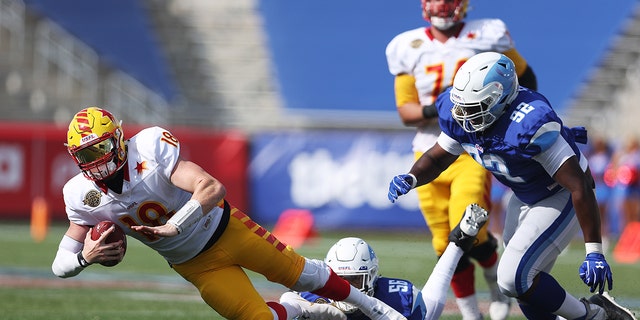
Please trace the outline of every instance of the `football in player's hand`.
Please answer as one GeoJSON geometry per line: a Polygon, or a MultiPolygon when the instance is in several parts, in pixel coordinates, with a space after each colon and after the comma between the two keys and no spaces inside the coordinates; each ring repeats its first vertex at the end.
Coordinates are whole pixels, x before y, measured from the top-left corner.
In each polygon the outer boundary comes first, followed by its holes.
{"type": "MultiPolygon", "coordinates": [[[[109,243],[116,242],[122,239],[122,247],[126,254],[127,242],[126,234],[125,234],[121,227],[111,221],[102,221],[97,224],[91,229],[91,236],[92,240],[96,240],[106,231],[112,226],[115,226],[115,230],[110,234],[109,234],[105,240],[105,243],[109,243]]],[[[100,262],[101,265],[110,267],[116,265],[120,262],[116,260],[100,262]]]]}

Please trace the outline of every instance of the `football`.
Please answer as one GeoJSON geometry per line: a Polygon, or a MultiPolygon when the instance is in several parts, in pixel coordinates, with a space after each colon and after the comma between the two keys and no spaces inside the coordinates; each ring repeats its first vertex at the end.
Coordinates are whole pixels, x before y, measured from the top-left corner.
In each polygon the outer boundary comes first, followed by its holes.
{"type": "MultiPolygon", "coordinates": [[[[127,240],[126,235],[122,229],[122,228],[115,224],[111,221],[101,221],[91,229],[91,236],[92,240],[96,240],[106,231],[113,225],[115,226],[115,230],[105,239],[105,243],[109,243],[116,242],[122,239],[123,243],[122,246],[126,254],[127,240]]],[[[100,262],[101,265],[111,267],[117,265],[120,261],[110,261],[106,262],[100,262]]]]}

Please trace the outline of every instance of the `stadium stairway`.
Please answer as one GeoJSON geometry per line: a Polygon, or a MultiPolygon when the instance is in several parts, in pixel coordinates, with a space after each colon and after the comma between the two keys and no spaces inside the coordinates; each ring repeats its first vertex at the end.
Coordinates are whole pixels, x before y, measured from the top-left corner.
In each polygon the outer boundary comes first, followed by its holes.
{"type": "Polygon", "coordinates": [[[637,102],[640,96],[640,5],[636,5],[635,10],[630,13],[625,26],[614,40],[596,68],[578,91],[568,106],[567,119],[570,126],[579,125],[584,126],[611,139],[618,139],[627,135],[640,133],[638,129],[636,117],[629,117],[628,114],[637,114],[637,102]]]}
{"type": "Polygon", "coordinates": [[[145,4],[174,72],[174,76],[183,95],[183,101],[173,113],[173,122],[206,125],[224,128],[241,128],[246,131],[268,127],[281,127],[282,104],[271,69],[269,55],[259,13],[254,0],[218,1],[183,0],[176,1],[146,0],[145,4]]]}

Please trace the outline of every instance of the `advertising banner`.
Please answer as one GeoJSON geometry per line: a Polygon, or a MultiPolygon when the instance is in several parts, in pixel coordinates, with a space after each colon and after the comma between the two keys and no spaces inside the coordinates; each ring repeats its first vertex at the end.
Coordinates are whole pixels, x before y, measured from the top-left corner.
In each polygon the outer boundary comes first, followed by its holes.
{"type": "Polygon", "coordinates": [[[322,229],[391,228],[425,228],[425,223],[419,211],[417,197],[414,191],[393,204],[387,198],[389,183],[394,175],[407,172],[413,163],[413,154],[410,147],[414,132],[312,131],[294,131],[292,132],[262,133],[253,137],[249,171],[251,191],[251,203],[253,218],[266,225],[275,224],[283,211],[301,209],[310,211],[313,215],[316,227],[322,229]]]}
{"type": "MultiPolygon", "coordinates": [[[[69,155],[64,145],[67,128],[48,124],[24,123],[0,123],[0,204],[0,218],[20,219],[29,218],[35,198],[44,199],[53,219],[66,219],[62,194],[62,187],[70,178],[79,173],[79,169],[69,155]]],[[[247,179],[248,144],[245,135],[233,132],[206,131],[187,128],[167,128],[181,141],[181,153],[184,158],[196,162],[225,185],[228,195],[227,199],[242,210],[247,210],[248,204],[247,179]]],[[[143,127],[123,125],[125,137],[131,137],[143,127]]]]}

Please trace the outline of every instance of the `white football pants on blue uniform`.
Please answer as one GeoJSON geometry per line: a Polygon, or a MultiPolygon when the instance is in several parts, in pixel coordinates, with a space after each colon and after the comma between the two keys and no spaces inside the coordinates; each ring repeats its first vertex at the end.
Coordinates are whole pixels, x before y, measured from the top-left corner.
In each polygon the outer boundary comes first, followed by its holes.
{"type": "MultiPolygon", "coordinates": [[[[498,284],[505,294],[513,297],[517,297],[523,294],[531,287],[534,277],[540,272],[550,272],[557,258],[579,231],[579,224],[571,202],[570,193],[564,189],[556,194],[533,205],[527,205],[512,194],[509,200],[505,217],[505,222],[503,235],[505,248],[498,266],[498,284]]],[[[576,268],[581,263],[577,262],[576,268]]]]}

